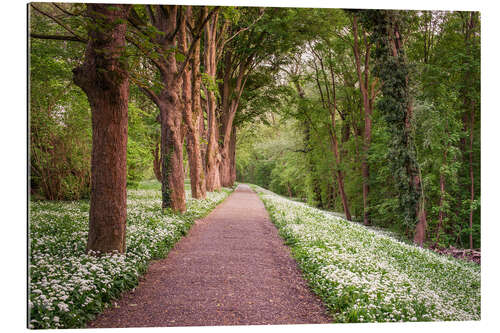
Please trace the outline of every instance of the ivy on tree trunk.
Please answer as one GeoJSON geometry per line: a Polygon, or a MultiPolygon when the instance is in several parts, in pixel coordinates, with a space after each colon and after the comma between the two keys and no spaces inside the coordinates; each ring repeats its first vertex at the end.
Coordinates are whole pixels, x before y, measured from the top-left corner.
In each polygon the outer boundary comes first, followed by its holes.
{"type": "Polygon", "coordinates": [[[378,107],[387,123],[391,138],[389,155],[398,193],[399,203],[403,221],[409,227],[415,227],[414,242],[422,247],[425,238],[426,228],[426,214],[424,206],[424,197],[422,193],[421,180],[414,142],[411,131],[411,127],[413,108],[409,84],[410,69],[404,51],[401,31],[405,23],[403,13],[399,11],[377,10],[379,11],[367,11],[365,20],[372,25],[373,31],[372,37],[377,46],[375,54],[376,64],[374,70],[376,75],[381,81],[382,85],[381,89],[382,95],[378,103],[378,107]]]}

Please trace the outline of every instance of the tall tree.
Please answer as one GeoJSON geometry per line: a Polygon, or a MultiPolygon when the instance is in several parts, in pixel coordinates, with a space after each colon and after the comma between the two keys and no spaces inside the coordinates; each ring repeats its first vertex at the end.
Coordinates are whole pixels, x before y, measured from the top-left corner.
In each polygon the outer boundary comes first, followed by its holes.
{"type": "Polygon", "coordinates": [[[162,91],[156,97],[155,101],[160,111],[161,129],[162,183],[162,208],[171,208],[175,211],[182,212],[186,211],[184,184],[183,151],[181,130],[182,114],[180,107],[180,99],[181,77],[178,73],[177,63],[175,55],[176,37],[178,26],[177,21],[179,6],[166,6],[158,5],[155,12],[151,11],[153,26],[162,33],[155,37],[154,41],[159,48],[162,56],[157,63],[163,85],[162,91]]]}
{"type": "Polygon", "coordinates": [[[195,43],[199,40],[203,27],[213,14],[218,11],[218,7],[212,9],[199,25],[193,28],[193,38],[186,54],[182,53],[179,38],[180,31],[185,31],[186,27],[185,12],[183,6],[145,5],[141,14],[133,8],[129,20],[139,37],[130,41],[149,59],[159,72],[160,82],[159,87],[153,87],[136,80],[136,82],[158,107],[160,111],[161,134],[162,194],[162,208],[171,208],[175,211],[183,213],[186,209],[184,183],[183,150],[183,124],[182,95],[181,91],[184,73],[187,69],[195,50],[195,43]]]}
{"type": "Polygon", "coordinates": [[[369,42],[364,29],[362,30],[362,34],[365,48],[363,66],[361,63],[362,54],[360,49],[358,16],[355,12],[352,18],[353,48],[355,62],[358,79],[360,93],[362,98],[364,113],[363,151],[362,164],[363,190],[363,221],[366,226],[370,224],[368,196],[369,194],[369,172],[368,153],[371,141],[372,121],[372,117],[374,102],[377,92],[376,88],[377,80],[370,80],[370,53],[372,45],[369,42]]]}
{"type": "Polygon", "coordinates": [[[479,12],[470,12],[463,14],[461,13],[463,21],[465,51],[464,60],[465,69],[463,73],[464,77],[461,81],[465,83],[460,92],[463,99],[463,106],[464,112],[463,116],[464,122],[464,128],[468,133],[468,160],[470,184],[469,233],[469,248],[473,249],[473,221],[475,206],[475,195],[473,157],[474,136],[475,126],[475,116],[477,112],[477,82],[479,81],[478,72],[476,67],[474,53],[477,46],[474,35],[478,32],[479,12]]]}
{"type": "Polygon", "coordinates": [[[398,11],[377,10],[370,12],[373,26],[373,35],[377,44],[376,57],[376,75],[380,78],[382,86],[382,97],[378,104],[388,125],[392,138],[391,144],[392,166],[397,179],[400,207],[403,212],[406,223],[410,226],[415,225],[414,242],[421,247],[425,239],[427,224],[425,206],[425,198],[423,191],[419,166],[417,160],[412,130],[413,104],[413,98],[410,91],[409,80],[409,68],[404,50],[402,35],[401,31],[404,26],[404,12],[398,11]]]}
{"type": "Polygon", "coordinates": [[[204,62],[206,78],[207,92],[207,135],[206,162],[206,186],[208,191],[218,190],[221,186],[219,171],[220,157],[217,144],[218,132],[216,115],[217,99],[216,87],[217,59],[217,38],[219,15],[219,11],[213,15],[205,26],[204,41],[204,62]]]}
{"type": "MultiPolygon", "coordinates": [[[[183,100],[184,104],[183,111],[183,118],[187,128],[186,143],[186,148],[188,156],[191,187],[191,193],[193,198],[202,199],[206,197],[206,185],[200,148],[200,140],[198,128],[198,122],[201,115],[200,92],[201,75],[199,70],[200,62],[200,40],[198,39],[194,44],[194,48],[192,60],[189,67],[183,72],[183,100]]],[[[181,50],[184,55],[189,53],[186,28],[186,21],[190,26],[194,26],[192,20],[192,7],[187,5],[185,13],[182,18],[179,35],[179,39],[181,50]]]]}
{"type": "Polygon", "coordinates": [[[327,54],[324,60],[325,55],[320,50],[316,50],[314,46],[309,47],[315,58],[313,62],[315,73],[315,78],[318,90],[320,93],[322,105],[328,112],[330,120],[329,136],[331,141],[331,148],[335,161],[335,168],[336,178],[344,212],[348,220],[352,220],[347,195],[345,190],[344,181],[345,176],[342,167],[342,157],[340,152],[338,136],[336,132],[337,122],[337,111],[338,113],[337,100],[336,79],[333,67],[331,54],[327,54]],[[327,61],[328,69],[325,68],[325,60],[327,61]],[[315,64],[318,60],[319,65],[315,64]]]}
{"type": "Polygon", "coordinates": [[[90,19],[88,26],[89,39],[85,54],[85,59],[82,65],[74,69],[74,81],[87,95],[92,113],[92,142],[91,187],[89,229],[87,249],[101,253],[115,251],[124,252],[126,247],[125,241],[126,219],[126,183],[127,179],[126,164],[129,81],[126,63],[123,58],[125,48],[126,18],[130,9],[129,5],[87,4],[87,14],[90,19]]]}

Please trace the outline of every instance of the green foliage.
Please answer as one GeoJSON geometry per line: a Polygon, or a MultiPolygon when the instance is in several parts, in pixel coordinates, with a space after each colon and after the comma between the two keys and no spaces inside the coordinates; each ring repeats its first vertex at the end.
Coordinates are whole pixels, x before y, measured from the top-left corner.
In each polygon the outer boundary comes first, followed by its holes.
{"type": "Polygon", "coordinates": [[[211,76],[206,73],[201,73],[201,77],[203,85],[209,90],[207,91],[213,92],[218,100],[220,97],[220,92],[219,94],[218,84],[220,83],[216,78],[211,76]]]}
{"type": "Polygon", "coordinates": [[[151,128],[147,122],[151,115],[135,106],[133,103],[129,104],[128,121],[127,161],[127,185],[135,188],[151,171],[153,160],[153,156],[151,152],[151,147],[153,146],[152,139],[150,135],[151,128]]]}
{"type": "MultiPolygon", "coordinates": [[[[415,219],[415,206],[419,201],[425,203],[428,220],[427,241],[442,246],[467,246],[466,239],[472,231],[474,246],[480,246],[480,140],[480,18],[478,12],[394,11],[287,8],[221,7],[218,28],[227,27],[224,38],[229,38],[222,51],[214,78],[202,73],[203,86],[216,94],[220,108],[226,54],[232,58],[229,98],[235,98],[234,86],[239,65],[249,60],[251,70],[245,78],[245,85],[234,121],[237,131],[237,174],[239,180],[253,182],[277,192],[329,210],[343,211],[336,171],[342,171],[349,207],[356,221],[363,213],[361,162],[365,155],[363,144],[364,114],[353,49],[353,13],[359,18],[359,44],[362,54],[367,46],[373,56],[365,63],[371,71],[368,82],[377,91],[372,118],[372,140],[366,156],[370,169],[368,180],[370,190],[367,206],[373,224],[395,230],[411,238],[415,219]],[[386,36],[395,23],[405,42],[397,59],[391,58],[386,36]],[[335,74],[336,107],[334,111],[336,126],[332,129],[327,94],[333,94],[330,67],[335,74]],[[423,192],[412,187],[409,178],[417,172],[421,175],[423,192]],[[341,160],[338,164],[332,150],[332,133],[337,135],[341,160]],[[414,108],[409,130],[404,126],[409,102],[414,108]],[[469,227],[470,212],[474,226],[469,227]],[[319,65],[318,57],[322,59],[324,68],[319,65]],[[471,187],[476,191],[471,199],[471,187]]],[[[30,43],[30,158],[31,192],[34,198],[75,199],[87,196],[89,192],[91,132],[89,107],[84,94],[72,84],[72,69],[80,63],[84,48],[84,43],[32,39],[30,43]]],[[[158,144],[160,135],[157,120],[157,108],[137,86],[146,86],[158,94],[164,87],[153,61],[174,53],[178,62],[186,59],[175,46],[163,51],[152,41],[165,35],[153,26],[145,5],[132,5],[133,14],[145,24],[130,29],[126,36],[135,43],[129,43],[121,60],[128,62],[131,82],[128,139],[127,183],[134,188],[143,179],[152,178],[152,151],[158,144]]],[[[65,9],[78,15],[67,15],[49,3],[37,3],[37,7],[56,16],[80,36],[86,37],[88,20],[80,14],[85,12],[86,4],[59,4],[65,9]]],[[[30,30],[39,34],[68,35],[67,31],[40,13],[30,10],[30,30]]],[[[195,7],[195,18],[201,9],[195,7]]]]}
{"type": "MultiPolygon", "coordinates": [[[[393,230],[408,239],[413,239],[417,201],[425,202],[428,228],[426,238],[429,245],[437,241],[439,246],[467,246],[469,214],[473,210],[473,243],[480,245],[480,163],[480,95],[479,28],[465,41],[464,26],[471,13],[389,11],[357,10],[361,30],[366,31],[366,40],[360,35],[361,48],[372,42],[370,67],[384,84],[375,101],[372,117],[372,138],[367,157],[370,168],[368,206],[372,224],[393,230]],[[397,19],[406,44],[398,59],[393,59],[386,46],[387,26],[397,19]],[[468,126],[472,109],[475,117],[473,132],[472,164],[476,197],[473,203],[470,199],[469,148],[470,130],[468,126]],[[410,174],[421,173],[422,190],[410,187],[410,174]],[[404,126],[409,102],[414,105],[409,130],[404,126]],[[444,176],[444,192],[439,183],[444,176]]],[[[351,44],[353,40],[350,12],[305,9],[290,15],[303,15],[303,22],[297,23],[311,40],[307,46],[322,56],[326,69],[331,65],[337,76],[336,88],[337,106],[336,131],[342,157],[340,165],[336,165],[331,148],[329,115],[321,99],[326,97],[325,83],[331,80],[328,74],[326,80],[320,67],[316,78],[310,52],[304,53],[305,46],[294,49],[295,53],[275,62],[282,72],[275,77],[255,76],[261,87],[244,94],[243,110],[237,117],[241,118],[237,149],[238,179],[263,186],[283,195],[295,197],[319,207],[337,211],[343,211],[334,170],[341,169],[345,175],[344,184],[350,208],[355,220],[363,215],[361,162],[363,142],[364,117],[351,44]],[[304,29],[312,20],[317,24],[309,29],[304,29]],[[246,124],[251,118],[261,124],[246,124]],[[297,85],[301,87],[303,96],[299,96],[297,85]],[[320,94],[317,80],[323,87],[320,94]],[[271,117],[268,112],[281,115],[271,117]]]]}
{"type": "Polygon", "coordinates": [[[227,20],[235,24],[237,24],[242,14],[242,12],[239,8],[232,6],[226,6],[222,7],[221,12],[225,20],[227,20]]]}
{"type": "MultiPolygon", "coordinates": [[[[71,200],[88,197],[90,181],[90,155],[91,139],[90,110],[86,97],[83,92],[72,84],[72,69],[76,64],[83,50],[83,46],[77,43],[53,41],[44,41],[32,39],[30,43],[30,94],[29,98],[30,114],[29,120],[30,126],[29,138],[30,142],[30,176],[31,194],[36,198],[43,198],[53,200],[71,200]]],[[[31,30],[36,26],[38,32],[51,33],[55,28],[33,16],[31,23],[31,30]]]]}
{"type": "Polygon", "coordinates": [[[476,20],[476,25],[468,37],[464,25],[472,17],[479,21],[478,13],[471,12],[453,13],[427,12],[420,23],[425,27],[431,27],[439,22],[440,38],[436,39],[429,45],[430,50],[425,60],[422,44],[417,42],[413,50],[422,50],[412,55],[416,61],[422,61],[417,71],[420,76],[418,102],[416,110],[416,126],[421,129],[417,139],[418,149],[427,190],[427,200],[436,203],[430,211],[429,238],[436,243],[440,234],[438,245],[443,246],[453,245],[466,246],[461,238],[467,238],[470,231],[468,223],[470,211],[473,210],[473,244],[480,245],[480,215],[470,203],[470,177],[469,152],[471,152],[476,196],[480,193],[480,129],[479,125],[480,113],[480,51],[480,22],[476,20]],[[470,130],[470,114],[474,114],[475,124],[472,133],[474,137],[472,151],[469,150],[470,130]],[[438,217],[440,210],[443,215],[443,223],[439,231],[438,217]],[[444,193],[441,193],[440,176],[443,176],[444,193]],[[442,205],[438,204],[442,197],[442,205]]]}
{"type": "Polygon", "coordinates": [[[410,69],[402,47],[397,49],[397,55],[393,55],[391,39],[398,43],[393,31],[395,27],[403,31],[405,17],[403,12],[393,11],[369,11],[373,26],[372,41],[378,45],[375,53],[376,65],[374,69],[375,75],[382,81],[382,96],[377,103],[377,108],[383,116],[390,134],[389,149],[389,160],[391,164],[391,170],[395,178],[396,189],[399,199],[399,205],[401,221],[408,227],[413,228],[416,223],[418,202],[422,200],[420,188],[415,185],[412,180],[418,173],[419,168],[412,134],[406,125],[413,120],[409,110],[412,100],[409,84],[410,76],[410,69]]]}

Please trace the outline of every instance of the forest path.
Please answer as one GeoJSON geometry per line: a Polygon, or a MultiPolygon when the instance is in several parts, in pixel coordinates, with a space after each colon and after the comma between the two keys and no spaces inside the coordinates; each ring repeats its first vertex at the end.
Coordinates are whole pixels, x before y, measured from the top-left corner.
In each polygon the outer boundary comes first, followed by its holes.
{"type": "Polygon", "coordinates": [[[206,217],[196,222],[187,235],[177,243],[165,259],[154,261],[136,289],[125,294],[117,303],[118,307],[109,308],[94,321],[88,327],[145,327],[282,324],[297,324],[328,323],[332,321],[321,302],[309,289],[288,249],[284,244],[258,196],[246,185],[239,185],[237,189],[220,205],[206,217]]]}

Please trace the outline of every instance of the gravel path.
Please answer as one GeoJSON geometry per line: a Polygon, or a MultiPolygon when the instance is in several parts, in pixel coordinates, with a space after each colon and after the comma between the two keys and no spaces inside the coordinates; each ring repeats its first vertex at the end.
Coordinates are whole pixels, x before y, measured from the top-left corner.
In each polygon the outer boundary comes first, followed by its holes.
{"type": "Polygon", "coordinates": [[[133,292],[126,293],[117,303],[117,307],[109,308],[94,321],[88,327],[146,327],[283,324],[298,324],[327,323],[332,321],[321,302],[308,288],[287,248],[283,243],[258,196],[247,185],[240,185],[231,195],[209,215],[195,224],[187,235],[177,243],[165,259],[154,261],[139,285],[133,292]]]}

